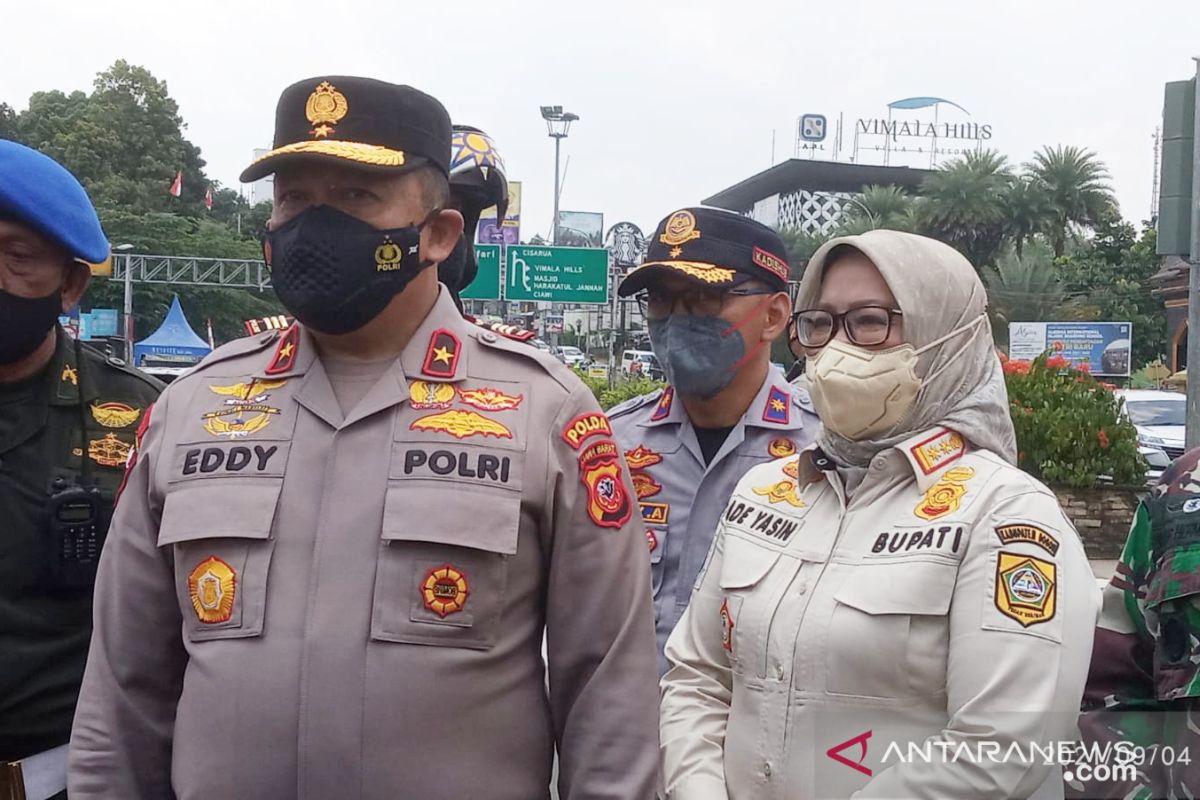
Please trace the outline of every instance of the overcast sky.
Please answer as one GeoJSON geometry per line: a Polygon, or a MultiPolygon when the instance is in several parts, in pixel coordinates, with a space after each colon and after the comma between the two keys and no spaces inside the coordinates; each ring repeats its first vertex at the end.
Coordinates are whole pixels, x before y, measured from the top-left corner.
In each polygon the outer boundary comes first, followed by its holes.
{"type": "Polygon", "coordinates": [[[770,166],[774,130],[776,161],[792,156],[797,116],[811,112],[850,118],[885,116],[888,101],[916,95],[942,96],[966,108],[972,121],[993,125],[992,145],[1019,164],[1045,143],[1091,147],[1108,165],[1124,217],[1136,222],[1149,217],[1153,171],[1152,135],[1161,118],[1163,82],[1191,77],[1200,51],[1200,1],[1135,2],[1131,0],[981,0],[882,2],[598,0],[594,2],[376,2],[142,1],[23,3],[0,0],[4,61],[0,71],[0,100],[23,109],[34,90],[89,90],[95,74],[120,57],[148,68],[169,87],[214,179],[231,187],[256,148],[269,145],[277,96],[289,82],[321,74],[357,74],[413,85],[442,99],[455,121],[480,126],[496,139],[513,178],[524,182],[522,236],[550,232],[554,150],[537,107],[556,103],[581,116],[564,144],[565,180],[561,208],[604,212],[606,226],[628,218],[648,231],[671,210],[706,197],[770,166]]]}

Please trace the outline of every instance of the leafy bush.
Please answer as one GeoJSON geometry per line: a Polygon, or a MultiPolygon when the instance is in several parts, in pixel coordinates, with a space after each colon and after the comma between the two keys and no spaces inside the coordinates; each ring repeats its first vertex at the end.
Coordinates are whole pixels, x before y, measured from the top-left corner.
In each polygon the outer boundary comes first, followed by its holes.
{"type": "Polygon", "coordinates": [[[581,371],[575,370],[582,380],[595,395],[602,408],[606,411],[618,404],[628,399],[650,393],[665,386],[665,383],[642,377],[634,379],[619,377],[611,390],[607,378],[593,378],[589,377],[581,371]]]}
{"type": "Polygon", "coordinates": [[[1077,487],[1092,487],[1102,479],[1118,485],[1144,485],[1146,465],[1138,450],[1136,428],[1119,412],[1117,401],[1108,385],[1100,383],[1085,370],[1073,369],[1064,357],[1044,354],[1031,362],[1002,360],[1019,451],[1017,466],[1047,483],[1077,487]]]}

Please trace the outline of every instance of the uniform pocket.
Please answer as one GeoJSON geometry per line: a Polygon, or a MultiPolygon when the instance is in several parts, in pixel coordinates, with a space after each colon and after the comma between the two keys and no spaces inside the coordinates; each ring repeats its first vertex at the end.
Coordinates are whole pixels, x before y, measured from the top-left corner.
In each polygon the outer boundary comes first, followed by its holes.
{"type": "Polygon", "coordinates": [[[371,639],[378,641],[489,650],[495,643],[505,602],[510,557],[516,553],[520,518],[520,495],[506,492],[464,494],[461,489],[421,488],[422,507],[439,509],[435,515],[414,516],[412,489],[393,486],[387,491],[372,610],[371,639]]]}
{"type": "Polygon", "coordinates": [[[242,484],[223,479],[217,487],[204,480],[188,483],[168,493],[164,505],[158,547],[172,546],[177,597],[189,641],[259,637],[263,632],[269,568],[274,544],[271,533],[281,481],[258,481],[242,484]]]}
{"type": "Polygon", "coordinates": [[[944,692],[949,630],[948,615],[957,576],[957,565],[925,561],[908,561],[896,563],[851,565],[842,586],[834,595],[835,604],[829,626],[826,650],[827,689],[830,693],[883,698],[922,696],[944,692]]]}
{"type": "Polygon", "coordinates": [[[726,535],[723,542],[724,550],[718,582],[724,596],[719,618],[723,644],[732,667],[739,673],[761,673],[766,653],[765,644],[776,602],[763,584],[765,579],[780,557],[780,553],[736,536],[726,535]]]}

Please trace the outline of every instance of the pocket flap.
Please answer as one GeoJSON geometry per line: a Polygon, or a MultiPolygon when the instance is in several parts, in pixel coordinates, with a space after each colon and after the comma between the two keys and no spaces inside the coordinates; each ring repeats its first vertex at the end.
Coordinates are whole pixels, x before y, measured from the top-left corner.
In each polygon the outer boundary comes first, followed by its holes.
{"type": "Polygon", "coordinates": [[[1152,574],[1146,594],[1146,604],[1150,607],[1155,607],[1165,602],[1193,595],[1200,594],[1200,572],[1196,569],[1200,561],[1200,546],[1189,546],[1171,550],[1163,556],[1152,574]]]}
{"type": "Polygon", "coordinates": [[[837,602],[873,615],[896,614],[941,615],[948,613],[958,573],[958,565],[924,561],[908,561],[899,563],[877,564],[862,564],[853,566],[844,584],[833,596],[837,602]]]}
{"type": "Polygon", "coordinates": [[[781,555],[779,551],[766,548],[735,536],[726,536],[724,543],[724,551],[719,582],[721,589],[733,589],[750,587],[762,580],[781,555]]]}
{"type": "Polygon", "coordinates": [[[418,492],[410,486],[390,486],[387,491],[382,528],[382,538],[387,541],[429,542],[470,548],[508,555],[516,554],[519,529],[520,496],[510,492],[481,492],[473,487],[441,488],[422,486],[418,492]],[[420,509],[413,502],[419,499],[420,509]]]}
{"type": "Polygon", "coordinates": [[[158,546],[199,539],[227,538],[269,539],[282,484],[282,480],[260,479],[248,481],[234,479],[192,481],[181,484],[168,493],[165,500],[159,529],[158,546]]]}

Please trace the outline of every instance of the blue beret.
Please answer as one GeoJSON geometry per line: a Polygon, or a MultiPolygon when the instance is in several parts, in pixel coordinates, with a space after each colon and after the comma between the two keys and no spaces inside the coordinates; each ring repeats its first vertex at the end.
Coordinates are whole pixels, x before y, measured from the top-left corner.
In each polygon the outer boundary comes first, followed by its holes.
{"type": "Polygon", "coordinates": [[[11,141],[0,140],[0,217],[8,217],[33,229],[67,251],[71,257],[91,263],[100,263],[107,259],[110,252],[109,243],[102,229],[95,209],[81,184],[67,169],[52,159],[32,149],[11,141]]]}

